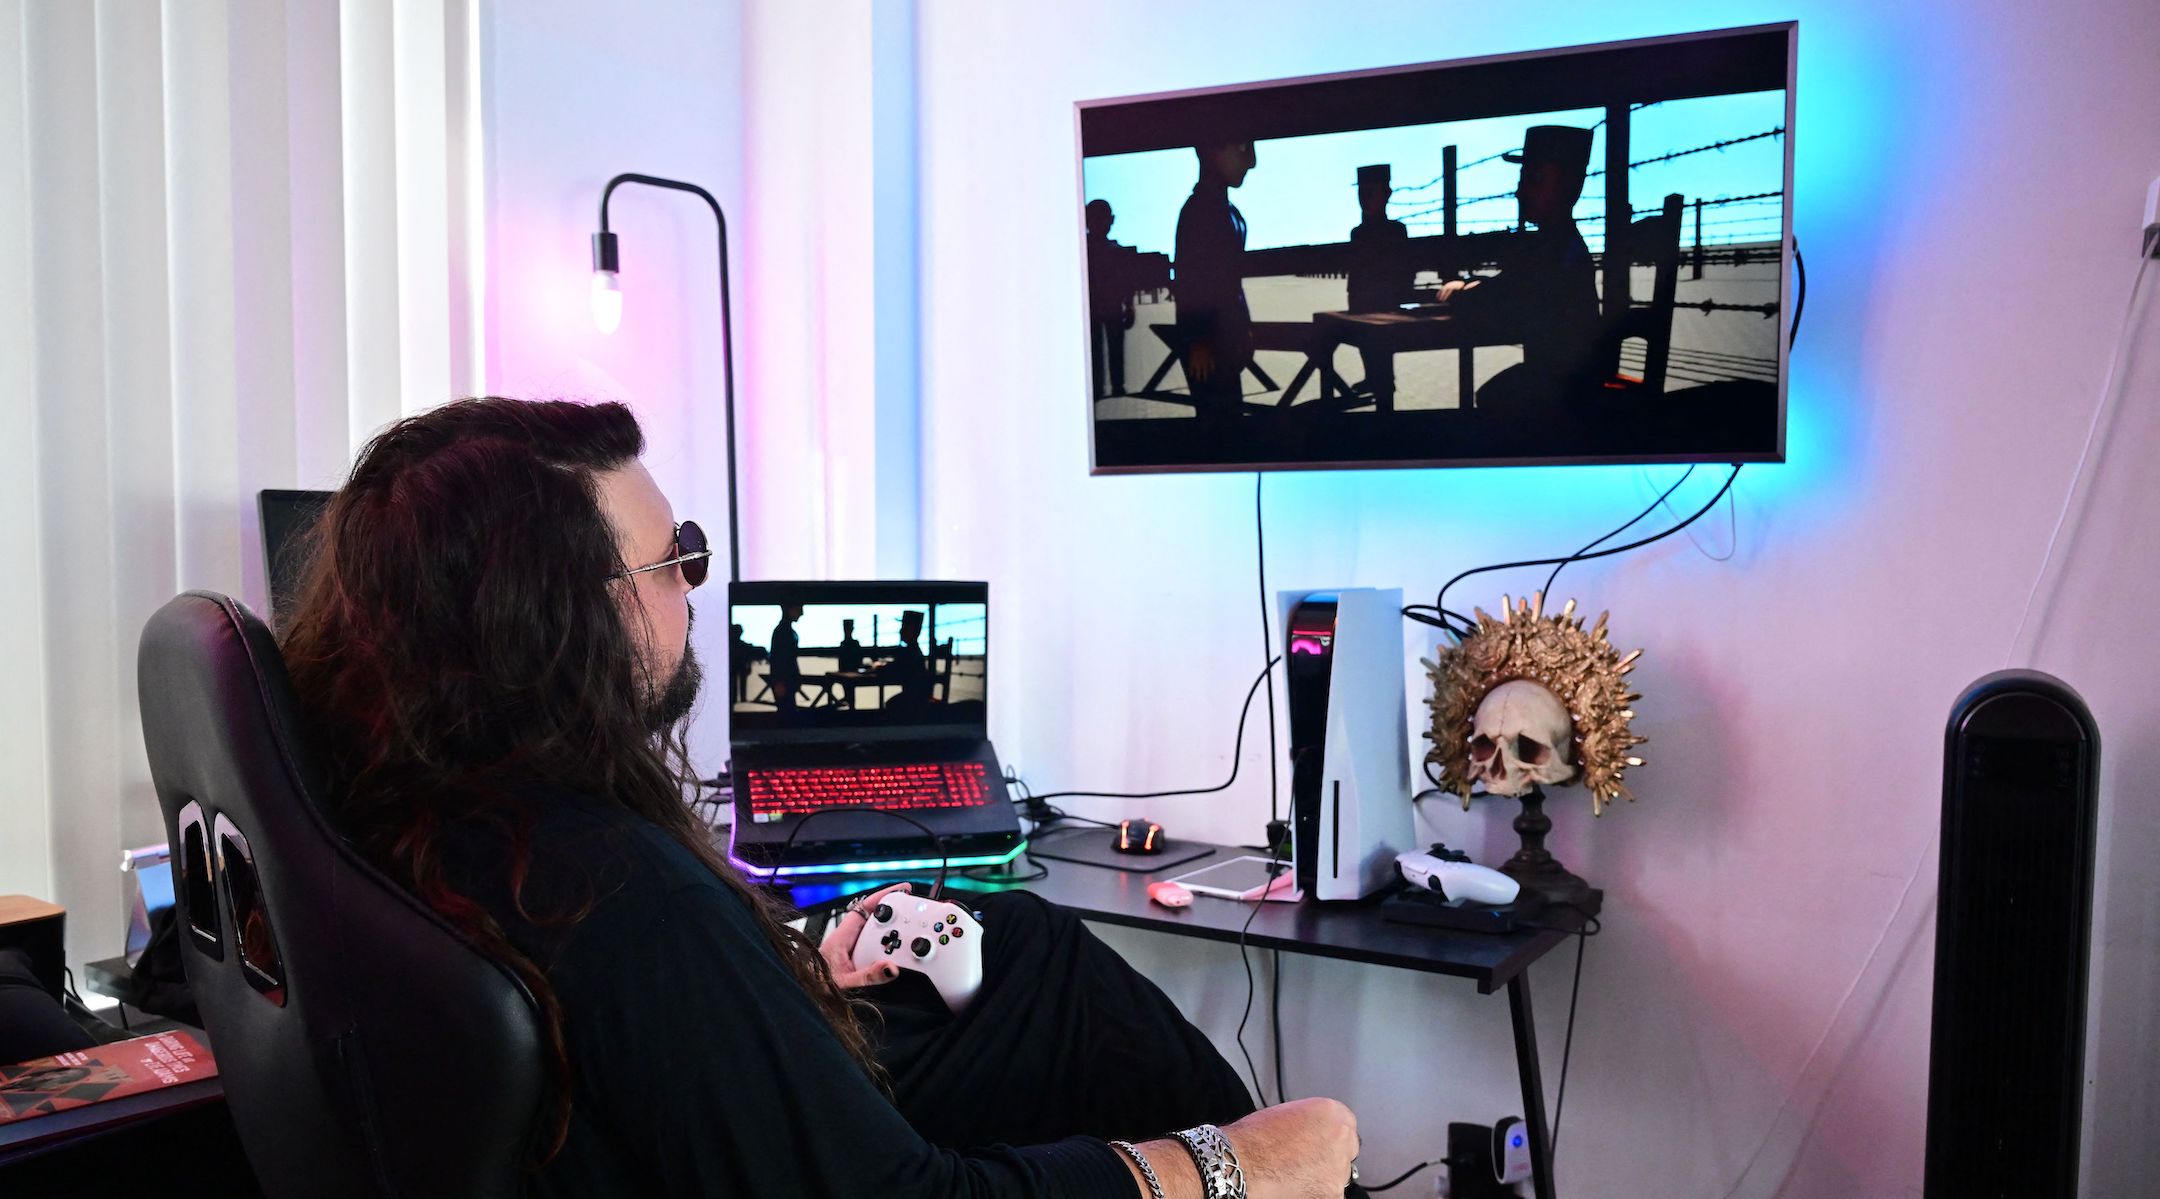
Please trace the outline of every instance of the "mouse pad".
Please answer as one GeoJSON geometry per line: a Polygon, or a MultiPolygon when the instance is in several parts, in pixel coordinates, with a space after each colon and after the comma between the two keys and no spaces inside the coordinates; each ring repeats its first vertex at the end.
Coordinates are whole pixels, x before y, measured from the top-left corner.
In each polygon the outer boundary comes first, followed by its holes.
{"type": "Polygon", "coordinates": [[[1146,874],[1151,874],[1207,856],[1213,847],[1184,843],[1165,837],[1162,851],[1150,855],[1118,853],[1114,848],[1116,830],[1091,826],[1079,826],[1053,830],[1029,841],[1028,854],[1037,857],[1146,874]]]}

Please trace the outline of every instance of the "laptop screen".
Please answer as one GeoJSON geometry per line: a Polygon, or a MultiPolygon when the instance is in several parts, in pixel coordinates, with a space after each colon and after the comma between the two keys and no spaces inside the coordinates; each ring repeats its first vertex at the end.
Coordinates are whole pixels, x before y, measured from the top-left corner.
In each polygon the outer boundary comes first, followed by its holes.
{"type": "Polygon", "coordinates": [[[755,582],[730,585],[728,687],[733,741],[754,744],[986,737],[987,733],[987,585],[983,583],[913,582],[755,582]]]}

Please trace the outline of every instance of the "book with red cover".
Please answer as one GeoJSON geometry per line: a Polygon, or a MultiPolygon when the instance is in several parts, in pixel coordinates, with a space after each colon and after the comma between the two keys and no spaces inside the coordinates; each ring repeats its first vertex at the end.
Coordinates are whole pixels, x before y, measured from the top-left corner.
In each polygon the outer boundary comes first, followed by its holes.
{"type": "Polygon", "coordinates": [[[14,1064],[0,1065],[0,1127],[86,1106],[213,1079],[217,1073],[216,1061],[207,1049],[190,1034],[175,1030],[14,1064]]]}

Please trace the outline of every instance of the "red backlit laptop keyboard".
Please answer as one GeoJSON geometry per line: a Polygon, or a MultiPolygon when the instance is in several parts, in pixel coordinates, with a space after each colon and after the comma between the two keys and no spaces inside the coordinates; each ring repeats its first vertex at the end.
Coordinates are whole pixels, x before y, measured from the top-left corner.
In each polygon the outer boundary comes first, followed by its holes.
{"type": "Polygon", "coordinates": [[[976,807],[990,801],[985,764],[978,761],[852,767],[768,768],[748,771],[750,806],[753,821],[761,822],[838,807],[872,807],[893,812],[976,807]]]}

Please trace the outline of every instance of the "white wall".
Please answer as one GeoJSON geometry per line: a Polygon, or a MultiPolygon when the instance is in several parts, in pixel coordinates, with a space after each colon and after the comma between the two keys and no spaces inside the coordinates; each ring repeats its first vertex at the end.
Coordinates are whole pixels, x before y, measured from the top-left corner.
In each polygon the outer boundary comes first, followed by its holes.
{"type": "MultiPolygon", "coordinates": [[[[882,219],[873,177],[915,130],[875,104],[873,81],[906,94],[913,59],[874,64],[870,0],[831,5],[648,0],[597,10],[568,0],[487,4],[483,45],[487,137],[488,389],[504,395],[622,400],[637,410],[649,438],[646,461],[677,510],[725,542],[727,442],[713,218],[695,197],[634,185],[616,191],[610,225],[620,238],[624,316],[615,335],[598,334],[588,313],[589,243],[602,187],[615,173],[636,172],[697,183],[713,193],[728,214],[734,308],[745,577],[872,577],[887,560],[914,564],[916,519],[912,321],[891,322],[876,297],[914,294],[913,225],[882,219]]],[[[709,671],[726,660],[725,590],[716,584],[693,601],[703,617],[694,642],[709,671]]],[[[693,721],[690,746],[703,773],[717,773],[726,756],[725,712],[709,703],[693,721]]]]}
{"type": "MultiPolygon", "coordinates": [[[[638,411],[649,441],[646,460],[682,518],[696,519],[724,552],[727,522],[716,226],[708,208],[693,195],[639,186],[623,186],[610,204],[610,226],[620,237],[624,318],[615,335],[598,333],[589,308],[590,243],[603,187],[613,175],[633,171],[705,186],[732,216],[741,213],[741,15],[734,4],[651,2],[614,6],[604,18],[588,4],[516,2],[483,5],[482,66],[485,129],[487,391],[524,398],[619,399],[638,411]]],[[[709,605],[697,633],[698,650],[705,663],[723,662],[727,629],[709,605]]],[[[724,724],[700,725],[692,743],[700,749],[724,738],[724,724]]],[[[699,753],[702,769],[717,770],[722,755],[699,753]]]]}
{"type": "MultiPolygon", "coordinates": [[[[1637,679],[1649,767],[1630,774],[1641,801],[1593,823],[1578,792],[1554,805],[1556,853],[1607,891],[1605,935],[1588,949],[1558,1178],[1571,1195],[1917,1195],[1923,1137],[1940,729],[1962,685],[2005,664],[2094,407],[2136,262],[2136,216],[2160,160],[2160,9],[2138,0],[2037,8],[2025,5],[1244,3],[1020,5],[954,2],[920,6],[926,573],[993,581],[1001,694],[992,730],[1002,755],[1039,788],[1153,789],[1222,779],[1238,700],[1258,666],[1251,476],[1088,478],[1072,106],[1076,100],[1797,18],[1801,25],[1795,222],[1813,284],[1791,378],[1791,462],[1741,474],[1732,558],[1712,562],[1683,539],[1566,572],[1559,591],[1613,612],[1616,639],[1647,649],[1637,679]]],[[[2160,828],[2144,800],[2160,783],[2143,605],[2160,580],[2147,461],[2160,449],[2152,303],[2134,333],[2142,349],[2058,598],[2041,612],[2037,661],[2082,689],[2107,733],[2108,870],[2097,981],[2094,1195],[2149,1190],[2160,1099],[2151,1065],[2160,980],[2153,906],[2160,828]]],[[[1270,585],[1399,585],[1426,596],[1457,568],[1572,548],[1635,512],[1675,469],[1585,468],[1276,475],[1266,481],[1270,585]]],[[[1301,958],[1284,964],[1290,1090],[1340,1095],[1361,1111],[1371,1174],[1386,1174],[1443,1151],[1445,1122],[1518,1111],[1504,1004],[1446,982],[1301,958]]],[[[1246,992],[1234,952],[1118,932],[1114,938],[1228,1044],[1246,992]]],[[[1143,806],[1177,833],[1249,842],[1268,808],[1264,747],[1248,742],[1240,784],[1227,794],[1143,806]]],[[[1508,810],[1433,806],[1439,834],[1491,861],[1509,851],[1508,810]]],[[[1562,952],[1535,969],[1548,1079],[1556,1078],[1571,956],[1562,952]]],[[[1540,581],[1526,574],[1478,579],[1450,597],[1489,606],[1540,581]]],[[[1674,503],[1686,512],[1715,489],[1720,470],[1700,472],[1674,503]]],[[[1692,530],[1711,551],[1731,549],[1722,511],[1692,530]]],[[[1431,643],[1406,630],[1405,667],[1431,643]]]]}

